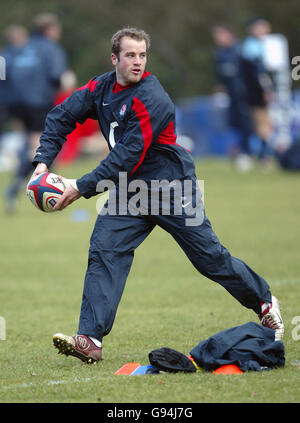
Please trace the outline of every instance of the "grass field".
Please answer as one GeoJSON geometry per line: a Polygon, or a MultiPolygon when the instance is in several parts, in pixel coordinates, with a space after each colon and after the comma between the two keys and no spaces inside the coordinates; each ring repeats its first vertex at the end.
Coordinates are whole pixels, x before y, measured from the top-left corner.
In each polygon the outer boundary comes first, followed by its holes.
{"type": "MultiPolygon", "coordinates": [[[[14,216],[7,216],[1,207],[0,278],[0,314],[6,321],[6,339],[0,342],[1,383],[0,402],[9,403],[300,403],[300,330],[291,320],[300,314],[300,262],[299,251],[300,229],[300,174],[291,174],[276,170],[266,174],[258,168],[245,175],[238,175],[225,160],[208,159],[197,163],[197,178],[205,180],[205,201],[206,211],[220,240],[236,256],[244,260],[268,281],[274,294],[279,298],[286,329],[284,341],[286,358],[286,367],[266,372],[249,372],[242,375],[225,376],[202,372],[191,374],[163,374],[148,376],[117,376],[113,373],[128,361],[149,364],[148,352],[161,347],[169,347],[186,354],[202,340],[222,330],[251,321],[259,321],[252,311],[244,308],[221,287],[198,274],[169,235],[157,227],[136,251],[135,258],[112,331],[104,340],[103,362],[89,366],[74,358],[58,355],[52,344],[52,335],[57,332],[75,334],[77,327],[90,236],[96,216],[96,198],[79,200],[63,211],[55,214],[45,214],[35,209],[24,195],[20,199],[18,211],[14,216]],[[87,219],[76,221],[77,210],[85,211],[87,219]]],[[[86,159],[60,172],[69,177],[78,177],[95,166],[96,162],[86,159]]],[[[10,174],[2,173],[0,177],[1,192],[9,180],[10,174]]]]}

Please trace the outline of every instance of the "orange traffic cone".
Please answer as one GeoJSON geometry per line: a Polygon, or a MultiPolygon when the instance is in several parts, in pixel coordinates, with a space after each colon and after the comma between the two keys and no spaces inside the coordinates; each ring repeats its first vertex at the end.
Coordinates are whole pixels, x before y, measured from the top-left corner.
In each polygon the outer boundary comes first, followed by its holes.
{"type": "Polygon", "coordinates": [[[113,374],[117,375],[129,375],[139,367],[140,367],[140,363],[127,363],[124,365],[113,374]]]}
{"type": "Polygon", "coordinates": [[[243,372],[238,366],[231,364],[227,365],[225,365],[220,367],[213,372],[215,374],[242,374],[243,372]]]}

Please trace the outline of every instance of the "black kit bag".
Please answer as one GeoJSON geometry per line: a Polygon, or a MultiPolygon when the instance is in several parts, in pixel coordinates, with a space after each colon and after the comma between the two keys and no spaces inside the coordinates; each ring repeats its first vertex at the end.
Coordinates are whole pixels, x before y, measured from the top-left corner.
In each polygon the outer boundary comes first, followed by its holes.
{"type": "Polygon", "coordinates": [[[196,372],[196,367],[188,357],[181,353],[170,348],[160,348],[155,350],[154,350],[149,353],[149,360],[152,366],[161,371],[169,372],[173,373],[178,372],[191,373],[196,372]]]}

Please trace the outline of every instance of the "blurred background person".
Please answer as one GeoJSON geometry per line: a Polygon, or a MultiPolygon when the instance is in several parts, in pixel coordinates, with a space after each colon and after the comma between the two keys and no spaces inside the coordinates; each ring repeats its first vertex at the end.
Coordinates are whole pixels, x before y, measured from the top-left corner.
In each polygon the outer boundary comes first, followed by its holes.
{"type": "Polygon", "coordinates": [[[9,25],[3,32],[4,39],[6,44],[0,52],[0,55],[4,58],[5,62],[6,70],[6,79],[0,83],[0,136],[1,136],[9,115],[10,106],[13,101],[12,95],[12,91],[9,86],[9,78],[7,78],[8,71],[15,55],[21,50],[28,40],[28,31],[24,26],[20,25],[9,25]]]}
{"type": "Polygon", "coordinates": [[[11,24],[5,28],[3,32],[4,46],[0,54],[5,59],[6,73],[6,79],[0,83],[0,141],[0,169],[6,168],[10,169],[15,168],[16,164],[18,151],[23,144],[23,132],[18,121],[11,118],[12,109],[17,100],[12,81],[10,77],[12,65],[16,56],[21,53],[22,50],[28,41],[29,35],[28,31],[23,25],[15,24],[11,24]]]}
{"type": "Polygon", "coordinates": [[[250,20],[247,25],[248,36],[244,40],[242,51],[245,64],[244,68],[246,81],[248,102],[250,107],[254,124],[255,133],[261,143],[257,153],[260,160],[263,166],[267,167],[272,163],[271,159],[273,155],[271,145],[271,140],[273,133],[273,127],[268,107],[273,98],[273,85],[272,80],[264,64],[264,49],[263,38],[271,32],[271,24],[265,19],[257,17],[250,20]]]}
{"type": "Polygon", "coordinates": [[[4,58],[5,62],[6,72],[6,79],[0,83],[0,135],[1,135],[6,124],[8,118],[11,105],[13,102],[13,94],[11,88],[9,84],[10,80],[8,77],[8,73],[10,72],[10,67],[14,57],[21,51],[23,47],[28,41],[28,31],[24,26],[20,25],[9,25],[3,32],[4,39],[6,44],[0,52],[0,55],[4,58]]]}
{"type": "MultiPolygon", "coordinates": [[[[67,136],[67,141],[63,146],[55,161],[55,165],[63,166],[71,164],[79,158],[85,150],[89,154],[96,154],[104,157],[108,152],[107,144],[100,130],[98,121],[93,119],[88,119],[82,124],[77,123],[75,130],[67,136]]],[[[78,88],[76,74],[71,70],[66,70],[61,77],[61,86],[59,91],[55,97],[54,104],[56,105],[60,104],[78,88]]]]}
{"type": "Polygon", "coordinates": [[[5,192],[5,199],[6,211],[10,213],[14,212],[16,207],[16,201],[18,194],[23,187],[27,178],[32,172],[32,156],[39,142],[40,135],[44,127],[46,115],[53,106],[56,92],[59,88],[61,75],[67,68],[67,55],[58,42],[61,35],[61,26],[56,16],[49,13],[36,15],[33,21],[33,32],[30,37],[23,38],[23,44],[16,48],[11,46],[7,48],[7,80],[10,93],[9,116],[21,122],[24,132],[24,143],[19,153],[19,162],[12,182],[5,192]]]}
{"type": "Polygon", "coordinates": [[[230,101],[229,108],[229,125],[238,131],[240,141],[237,151],[233,152],[233,157],[235,165],[238,170],[245,171],[251,169],[253,164],[251,156],[250,139],[253,132],[253,127],[250,108],[248,102],[248,93],[245,80],[241,43],[237,39],[232,29],[228,25],[219,24],[212,27],[212,35],[215,46],[215,65],[217,78],[222,88],[227,92],[230,101]]]}

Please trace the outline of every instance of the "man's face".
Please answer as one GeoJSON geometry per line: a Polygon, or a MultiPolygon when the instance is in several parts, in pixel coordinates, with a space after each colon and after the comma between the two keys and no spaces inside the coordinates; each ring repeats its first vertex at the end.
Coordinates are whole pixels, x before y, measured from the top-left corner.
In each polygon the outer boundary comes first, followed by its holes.
{"type": "Polygon", "coordinates": [[[147,59],[146,44],[145,40],[139,41],[126,36],[121,39],[121,50],[120,48],[119,58],[112,52],[111,58],[112,62],[116,69],[117,81],[120,84],[125,86],[137,83],[141,80],[143,74],[145,69],[147,59]]]}

